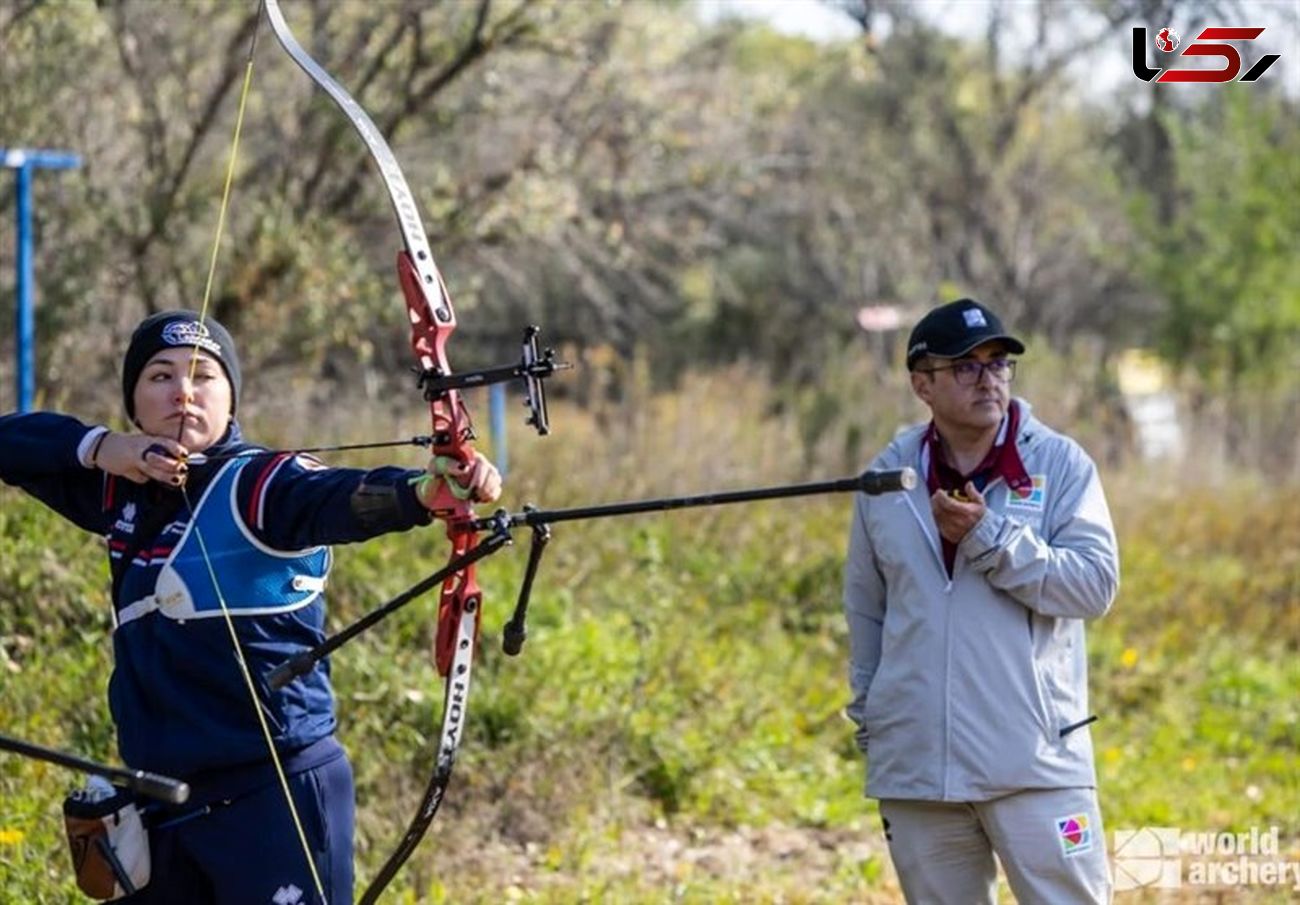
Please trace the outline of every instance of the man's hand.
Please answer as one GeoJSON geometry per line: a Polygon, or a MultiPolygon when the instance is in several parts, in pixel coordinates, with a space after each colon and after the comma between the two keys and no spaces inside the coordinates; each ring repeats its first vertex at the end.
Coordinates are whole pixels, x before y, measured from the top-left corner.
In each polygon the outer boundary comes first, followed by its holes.
{"type": "Polygon", "coordinates": [[[431,510],[442,508],[438,496],[439,486],[444,484],[456,499],[485,503],[495,502],[501,495],[502,479],[498,470],[486,457],[476,451],[474,460],[467,464],[450,457],[440,456],[431,460],[427,469],[428,475],[416,482],[417,493],[422,504],[431,510]]]}
{"type": "Polygon", "coordinates": [[[184,484],[187,468],[184,461],[189,452],[174,439],[144,434],[127,434],[108,432],[97,444],[92,465],[106,472],[140,484],[153,480],[172,486],[184,484]]]}
{"type": "Polygon", "coordinates": [[[936,491],[931,498],[932,512],[937,526],[943,538],[951,543],[958,544],[983,516],[987,509],[985,499],[972,482],[968,481],[962,491],[949,492],[942,490],[936,491]]]}

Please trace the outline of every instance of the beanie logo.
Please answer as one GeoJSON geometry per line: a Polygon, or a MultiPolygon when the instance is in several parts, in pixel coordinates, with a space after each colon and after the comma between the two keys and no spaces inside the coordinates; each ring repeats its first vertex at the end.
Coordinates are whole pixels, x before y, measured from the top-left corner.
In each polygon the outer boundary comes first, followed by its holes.
{"type": "Polygon", "coordinates": [[[162,340],[170,346],[195,346],[220,357],[222,353],[220,344],[210,336],[208,329],[204,324],[194,321],[174,321],[164,326],[161,335],[162,340]]]}
{"type": "Polygon", "coordinates": [[[982,311],[976,308],[969,308],[962,312],[965,323],[968,328],[984,327],[988,326],[987,322],[982,311]]]}

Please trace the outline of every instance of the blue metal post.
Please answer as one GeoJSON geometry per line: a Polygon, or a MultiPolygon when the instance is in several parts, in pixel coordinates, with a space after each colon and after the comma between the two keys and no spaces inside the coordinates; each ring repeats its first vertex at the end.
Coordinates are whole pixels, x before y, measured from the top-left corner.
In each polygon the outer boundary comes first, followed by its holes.
{"type": "Polygon", "coordinates": [[[32,411],[34,394],[34,319],[32,293],[33,267],[32,253],[31,198],[31,167],[25,163],[16,170],[16,293],[17,297],[16,320],[16,403],[18,412],[32,411]]]}
{"type": "Polygon", "coordinates": [[[31,186],[33,170],[37,168],[67,169],[80,166],[80,157],[69,153],[0,148],[0,162],[16,171],[16,294],[17,298],[16,317],[16,403],[19,413],[32,410],[35,391],[34,269],[31,186]]]}
{"type": "Polygon", "coordinates": [[[506,388],[504,384],[494,384],[489,387],[489,421],[493,444],[493,461],[503,477],[507,474],[508,466],[507,449],[506,402],[506,388]]]}

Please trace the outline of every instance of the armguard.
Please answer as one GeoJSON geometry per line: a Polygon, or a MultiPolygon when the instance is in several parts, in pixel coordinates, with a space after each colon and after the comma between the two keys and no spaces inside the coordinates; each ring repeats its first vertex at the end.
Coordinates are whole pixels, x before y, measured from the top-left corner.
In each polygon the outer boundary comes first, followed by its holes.
{"type": "Polygon", "coordinates": [[[362,483],[353,492],[350,499],[352,513],[362,527],[367,530],[372,530],[387,524],[401,515],[401,508],[397,495],[398,491],[396,487],[389,485],[375,485],[362,483]]]}

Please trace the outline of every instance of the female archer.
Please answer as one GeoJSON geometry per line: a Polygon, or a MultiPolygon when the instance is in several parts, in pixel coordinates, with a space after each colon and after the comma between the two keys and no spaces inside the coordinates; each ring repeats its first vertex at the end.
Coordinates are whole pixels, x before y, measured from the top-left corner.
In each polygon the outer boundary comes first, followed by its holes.
{"type": "Polygon", "coordinates": [[[272,668],[324,640],[324,587],[331,563],[331,547],[431,523],[431,507],[442,489],[486,503],[500,496],[501,475],[481,454],[466,465],[437,458],[426,473],[392,466],[375,469],[328,468],[304,455],[272,453],[245,442],[235,416],[242,381],[235,345],[223,326],[189,311],[169,311],[144,319],[131,338],[121,373],[126,411],[139,432],[119,433],[53,412],[0,416],[0,478],[32,495],[78,526],[108,538],[115,660],[108,697],[121,758],[129,767],[186,779],[192,790],[187,803],[146,815],[152,867],[147,884],[118,901],[131,904],[232,905],[253,902],[352,902],[354,797],[350,763],[334,734],[336,720],[327,660],[281,690],[272,691],[262,677],[272,668]],[[269,746],[274,746],[294,807],[288,806],[269,746]],[[246,677],[233,648],[233,630],[248,668],[246,677]]]}

